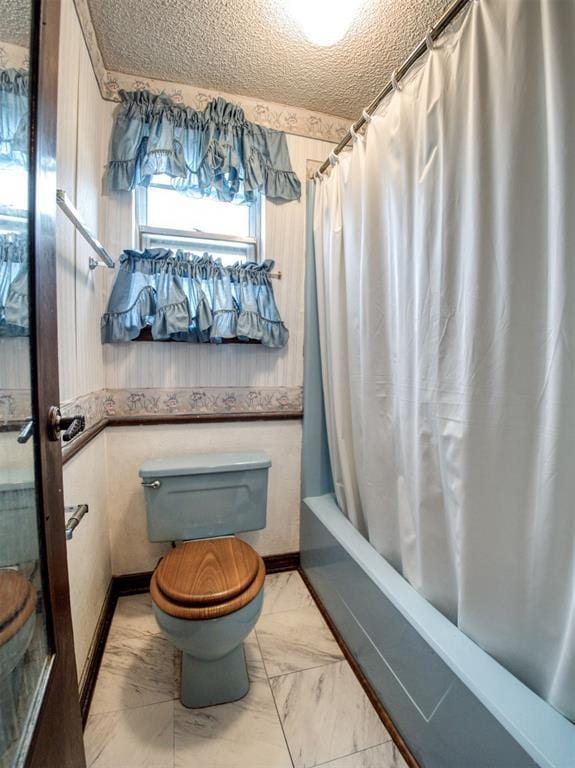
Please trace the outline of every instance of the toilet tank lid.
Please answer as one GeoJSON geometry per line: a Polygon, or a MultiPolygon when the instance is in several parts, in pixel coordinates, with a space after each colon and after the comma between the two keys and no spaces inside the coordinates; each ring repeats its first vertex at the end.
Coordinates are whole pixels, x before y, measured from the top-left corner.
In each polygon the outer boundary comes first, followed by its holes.
{"type": "Polygon", "coordinates": [[[248,451],[244,452],[216,453],[202,453],[158,459],[149,459],[140,467],[139,476],[143,478],[155,478],[163,476],[175,476],[193,474],[205,474],[259,469],[271,467],[271,459],[264,451],[248,451]]]}

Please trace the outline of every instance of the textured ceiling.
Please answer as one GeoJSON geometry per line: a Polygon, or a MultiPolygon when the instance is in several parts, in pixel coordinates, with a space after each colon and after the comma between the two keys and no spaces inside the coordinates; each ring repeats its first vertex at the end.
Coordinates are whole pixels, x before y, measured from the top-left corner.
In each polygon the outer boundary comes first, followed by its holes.
{"type": "Polygon", "coordinates": [[[27,45],[28,43],[31,13],[31,0],[0,0],[0,41],[20,45],[27,45]]]}
{"type": "MultiPolygon", "coordinates": [[[[324,48],[311,45],[284,10],[284,0],[89,0],[91,14],[106,68],[111,70],[249,96],[344,117],[356,117],[383,85],[393,69],[399,65],[447,5],[447,0],[363,0],[354,22],[345,37],[335,46],[324,48]]],[[[337,14],[338,3],[346,0],[333,0],[332,9],[337,14]]]]}

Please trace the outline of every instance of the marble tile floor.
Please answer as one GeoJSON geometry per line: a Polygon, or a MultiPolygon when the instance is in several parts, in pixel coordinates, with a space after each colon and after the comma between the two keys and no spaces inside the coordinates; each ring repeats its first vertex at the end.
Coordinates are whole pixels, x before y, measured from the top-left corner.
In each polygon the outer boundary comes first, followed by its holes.
{"type": "Polygon", "coordinates": [[[120,598],[114,616],[85,731],[85,740],[88,768],[316,768],[407,768],[405,763],[355,677],[297,571],[270,575],[266,579],[262,617],[244,645],[251,683],[249,694],[238,702],[200,709],[187,709],[179,703],[179,657],[163,637],[153,619],[149,594],[120,598]]]}

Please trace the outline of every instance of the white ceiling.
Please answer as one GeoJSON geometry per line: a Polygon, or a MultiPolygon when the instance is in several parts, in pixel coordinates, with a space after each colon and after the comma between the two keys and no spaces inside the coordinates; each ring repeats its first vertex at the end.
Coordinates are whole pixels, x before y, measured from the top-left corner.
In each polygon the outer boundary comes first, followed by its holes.
{"type": "MultiPolygon", "coordinates": [[[[108,70],[188,84],[203,88],[249,96],[344,117],[355,118],[384,84],[394,68],[398,66],[448,4],[447,0],[364,0],[349,32],[341,42],[329,48],[316,47],[308,42],[301,31],[285,12],[283,0],[89,0],[90,11],[105,64],[108,70]]],[[[346,0],[333,0],[332,9],[337,14],[338,4],[346,0]]]]}
{"type": "Polygon", "coordinates": [[[25,46],[28,44],[30,28],[31,6],[31,0],[0,0],[0,42],[10,43],[25,46]]]}

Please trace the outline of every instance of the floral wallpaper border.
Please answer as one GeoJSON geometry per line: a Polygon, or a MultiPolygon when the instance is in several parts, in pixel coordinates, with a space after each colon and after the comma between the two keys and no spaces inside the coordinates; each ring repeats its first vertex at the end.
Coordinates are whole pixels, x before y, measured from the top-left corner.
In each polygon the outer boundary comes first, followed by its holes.
{"type": "Polygon", "coordinates": [[[146,388],[139,390],[122,389],[118,390],[107,390],[103,404],[105,415],[109,418],[139,417],[147,415],[160,416],[187,415],[216,415],[274,413],[301,413],[303,404],[303,391],[301,387],[267,387],[263,388],[237,387],[203,387],[170,389],[146,388]]]}
{"type": "Polygon", "coordinates": [[[0,391],[0,426],[6,426],[15,423],[19,424],[24,421],[30,418],[31,408],[31,390],[27,389],[17,389],[5,388],[0,391]]]}
{"type": "Polygon", "coordinates": [[[3,41],[0,41],[0,69],[7,69],[12,68],[29,70],[29,49],[23,46],[3,41]]]}
{"type": "Polygon", "coordinates": [[[105,66],[97,40],[88,5],[87,0],[74,0],[77,12],[102,97],[106,100],[120,101],[119,91],[146,89],[154,93],[165,93],[177,103],[184,103],[198,110],[202,110],[206,105],[218,95],[241,106],[249,120],[292,134],[338,143],[349,129],[349,121],[338,117],[326,114],[231,94],[200,89],[190,85],[140,77],[134,74],[127,74],[107,70],[105,66]]]}
{"type": "Polygon", "coordinates": [[[61,403],[60,408],[63,416],[68,416],[83,415],[86,420],[86,431],[95,427],[106,418],[104,403],[107,394],[106,390],[98,390],[61,403]]]}
{"type": "Polygon", "coordinates": [[[64,415],[83,414],[86,418],[86,429],[92,428],[105,419],[127,419],[148,416],[230,415],[281,414],[301,415],[303,407],[303,387],[195,387],[170,389],[158,388],[124,389],[105,389],[62,403],[61,408],[64,415]]]}
{"type": "MultiPolygon", "coordinates": [[[[111,389],[98,390],[61,403],[62,416],[84,415],[86,419],[86,433],[110,419],[127,422],[144,417],[201,416],[224,416],[291,415],[297,418],[303,414],[303,386],[279,387],[222,387],[111,389]]],[[[30,390],[2,389],[0,393],[0,426],[18,430],[24,421],[30,418],[30,390]]],[[[67,451],[75,443],[62,444],[67,451]]]]}

